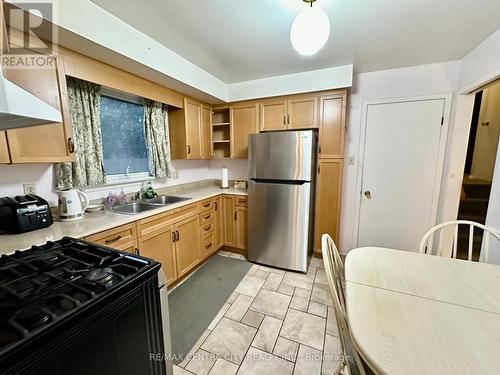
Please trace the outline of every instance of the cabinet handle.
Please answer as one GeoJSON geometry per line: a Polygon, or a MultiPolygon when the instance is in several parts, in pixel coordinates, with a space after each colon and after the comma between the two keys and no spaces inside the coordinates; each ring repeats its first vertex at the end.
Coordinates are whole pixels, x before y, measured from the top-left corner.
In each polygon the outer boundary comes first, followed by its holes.
{"type": "Polygon", "coordinates": [[[212,226],[208,226],[210,227],[205,228],[205,231],[208,231],[212,229],[212,226]]]}
{"type": "Polygon", "coordinates": [[[237,201],[239,202],[237,203],[246,203],[246,200],[242,199],[244,200],[241,199],[237,201]]]}
{"type": "Polygon", "coordinates": [[[176,230],[176,237],[177,235],[176,241],[179,241],[180,237],[179,231],[176,230]]]}
{"type": "Polygon", "coordinates": [[[321,146],[320,144],[319,149],[318,151],[320,151],[317,153],[321,154],[321,149],[322,151],[321,146]]]}
{"type": "Polygon", "coordinates": [[[214,202],[214,209],[216,212],[218,208],[217,207],[217,202],[214,202]]]}
{"type": "Polygon", "coordinates": [[[237,218],[237,211],[235,211],[234,215],[234,219],[236,222],[237,218]]]}
{"type": "Polygon", "coordinates": [[[284,115],[283,124],[286,125],[286,115],[284,115]]]}
{"type": "Polygon", "coordinates": [[[206,220],[210,218],[211,218],[212,215],[210,214],[204,217],[205,221],[206,220]]]}
{"type": "Polygon", "coordinates": [[[75,147],[74,142],[72,138],[68,138],[67,142],[69,154],[70,152],[71,154],[75,152],[75,147]]]}
{"type": "Polygon", "coordinates": [[[287,124],[290,124],[290,115],[287,115],[287,124]]]}
{"type": "Polygon", "coordinates": [[[206,203],[202,206],[205,207],[209,207],[210,206],[210,202],[206,203]]]}
{"type": "Polygon", "coordinates": [[[210,244],[205,246],[206,249],[207,247],[207,249],[211,247],[212,245],[212,243],[210,243],[210,244]]]}
{"type": "Polygon", "coordinates": [[[134,248],[134,253],[137,255],[139,255],[139,249],[138,248],[134,248]]]}
{"type": "Polygon", "coordinates": [[[187,145],[187,153],[190,154],[191,152],[191,150],[190,145],[187,145]]]}
{"type": "Polygon", "coordinates": [[[107,239],[105,240],[105,244],[110,244],[115,242],[121,239],[123,237],[120,235],[117,236],[111,239],[107,239]]]}
{"type": "Polygon", "coordinates": [[[173,243],[176,242],[176,234],[174,230],[172,233],[172,241],[173,243]]]}
{"type": "Polygon", "coordinates": [[[320,166],[318,163],[318,174],[320,174],[320,166]]]}

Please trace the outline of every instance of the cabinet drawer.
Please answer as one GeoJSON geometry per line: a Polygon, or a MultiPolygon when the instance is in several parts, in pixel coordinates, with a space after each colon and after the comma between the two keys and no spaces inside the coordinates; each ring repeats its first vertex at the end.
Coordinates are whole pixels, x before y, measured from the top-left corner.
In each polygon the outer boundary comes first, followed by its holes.
{"type": "Polygon", "coordinates": [[[215,249],[215,237],[214,232],[211,233],[203,237],[201,243],[201,248],[202,256],[205,257],[213,253],[215,249]]]}
{"type": "Polygon", "coordinates": [[[199,211],[201,212],[213,210],[214,206],[214,202],[213,198],[209,198],[199,202],[199,211]]]}
{"type": "Polygon", "coordinates": [[[208,211],[200,213],[200,224],[202,225],[210,223],[212,223],[215,216],[215,212],[213,211],[208,211]]]}
{"type": "Polygon", "coordinates": [[[201,226],[201,236],[203,236],[214,231],[216,227],[216,223],[213,221],[206,224],[202,225],[201,226]]]}
{"type": "Polygon", "coordinates": [[[176,209],[141,220],[137,222],[137,226],[138,236],[143,237],[164,229],[168,226],[173,224],[186,218],[198,212],[196,203],[190,205],[184,206],[176,209]]]}
{"type": "Polygon", "coordinates": [[[248,197],[244,196],[238,196],[236,197],[235,198],[235,205],[238,206],[244,206],[244,207],[248,206],[248,197]]]}
{"type": "Polygon", "coordinates": [[[137,236],[136,227],[135,223],[131,223],[92,235],[85,238],[85,240],[91,242],[106,246],[120,250],[129,251],[137,246],[137,241],[136,243],[137,236]]]}

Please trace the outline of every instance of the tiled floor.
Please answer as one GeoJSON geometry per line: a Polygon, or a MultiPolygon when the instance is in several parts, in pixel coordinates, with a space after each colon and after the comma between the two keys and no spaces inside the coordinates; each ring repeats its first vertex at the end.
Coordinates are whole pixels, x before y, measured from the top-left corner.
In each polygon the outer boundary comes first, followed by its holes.
{"type": "MultiPolygon", "coordinates": [[[[331,297],[326,280],[323,265],[321,259],[313,258],[307,274],[293,273],[262,266],[254,265],[240,283],[214,320],[192,349],[187,359],[178,366],[174,366],[174,374],[185,375],[193,374],[202,375],[259,375],[263,374],[282,375],[307,375],[334,374],[337,364],[336,359],[339,352],[339,339],[331,297]]],[[[221,251],[218,255],[234,257],[246,261],[241,255],[221,251]]]]}

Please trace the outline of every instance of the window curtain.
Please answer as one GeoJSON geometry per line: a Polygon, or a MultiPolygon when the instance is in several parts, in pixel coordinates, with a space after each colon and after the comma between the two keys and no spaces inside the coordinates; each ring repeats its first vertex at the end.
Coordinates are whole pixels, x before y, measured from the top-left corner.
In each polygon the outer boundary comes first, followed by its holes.
{"type": "Polygon", "coordinates": [[[155,177],[160,178],[177,178],[177,173],[171,163],[170,144],[168,121],[168,111],[166,105],[149,99],[144,99],[144,130],[148,153],[150,174],[155,177]]]}
{"type": "Polygon", "coordinates": [[[83,187],[101,185],[105,182],[105,177],[103,163],[103,153],[100,120],[100,86],[93,83],[81,80],[71,77],[67,77],[68,95],[73,135],[75,146],[75,162],[60,163],[56,165],[56,184],[58,189],[77,187],[83,187]]]}

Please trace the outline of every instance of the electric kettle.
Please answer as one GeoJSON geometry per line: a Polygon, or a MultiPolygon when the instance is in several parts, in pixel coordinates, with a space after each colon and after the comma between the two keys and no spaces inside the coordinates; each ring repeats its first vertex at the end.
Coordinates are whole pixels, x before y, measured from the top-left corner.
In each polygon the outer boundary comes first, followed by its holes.
{"type": "Polygon", "coordinates": [[[59,219],[62,221],[73,221],[78,220],[84,217],[85,211],[89,204],[89,200],[86,194],[81,191],[73,188],[71,189],[59,190],[55,192],[58,194],[59,214],[59,219]]]}

